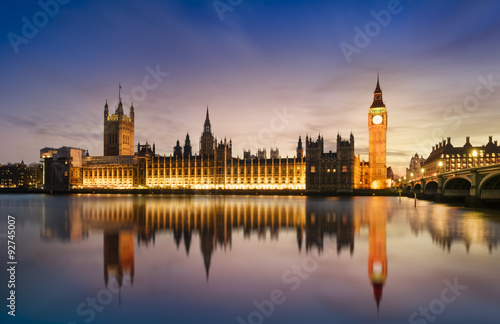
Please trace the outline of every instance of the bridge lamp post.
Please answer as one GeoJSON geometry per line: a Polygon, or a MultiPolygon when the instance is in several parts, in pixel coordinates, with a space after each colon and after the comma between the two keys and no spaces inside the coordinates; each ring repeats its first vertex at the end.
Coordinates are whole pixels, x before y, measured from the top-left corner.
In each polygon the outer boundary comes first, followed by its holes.
{"type": "Polygon", "coordinates": [[[438,165],[439,165],[439,169],[440,173],[443,173],[442,169],[443,165],[443,164],[441,160],[438,165]]]}
{"type": "Polygon", "coordinates": [[[414,174],[412,172],[411,174],[411,178],[413,179],[414,178],[414,174]]]}
{"type": "Polygon", "coordinates": [[[424,178],[424,171],[425,171],[423,167],[421,170],[421,177],[424,178]]]}
{"type": "Polygon", "coordinates": [[[478,155],[477,150],[473,150],[472,157],[473,155],[473,166],[475,169],[476,165],[476,159],[478,155]]]}

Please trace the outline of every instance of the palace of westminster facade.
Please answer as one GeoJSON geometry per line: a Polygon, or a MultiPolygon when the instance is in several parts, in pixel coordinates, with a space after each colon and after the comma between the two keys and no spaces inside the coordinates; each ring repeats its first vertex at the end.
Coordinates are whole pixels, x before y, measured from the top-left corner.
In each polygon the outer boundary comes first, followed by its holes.
{"type": "Polygon", "coordinates": [[[323,136],[319,135],[315,140],[307,135],[304,143],[299,135],[295,158],[281,158],[277,150],[271,150],[271,157],[266,159],[265,152],[259,151],[257,156],[251,156],[249,151],[244,151],[244,158],[234,158],[232,154],[232,140],[217,141],[212,132],[208,109],[199,144],[199,155],[193,154],[190,138],[187,133],[183,148],[178,140],[173,150],[173,155],[163,156],[156,154],[155,145],[138,143],[134,152],[134,128],[135,112],[132,104],[128,117],[124,112],[121,97],[114,114],[110,114],[107,101],[104,108],[104,156],[89,156],[81,149],[68,147],[56,148],[44,148],[40,152],[44,167],[44,190],[65,190],[83,188],[102,188],[123,189],[136,188],[255,190],[305,190],[309,192],[351,192],[355,189],[380,189],[388,187],[386,159],[387,112],[383,100],[378,78],[372,105],[368,113],[369,139],[369,162],[360,161],[354,150],[354,137],[351,132],[349,139],[343,139],[338,133],[337,138],[337,151],[325,153],[323,136]]]}

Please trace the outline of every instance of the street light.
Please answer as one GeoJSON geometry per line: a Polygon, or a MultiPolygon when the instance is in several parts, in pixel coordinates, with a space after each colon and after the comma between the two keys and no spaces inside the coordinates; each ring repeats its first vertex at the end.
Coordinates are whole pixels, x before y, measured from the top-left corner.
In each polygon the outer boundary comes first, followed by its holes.
{"type": "Polygon", "coordinates": [[[438,165],[439,165],[440,171],[442,174],[442,168],[443,164],[441,160],[438,165]]]}

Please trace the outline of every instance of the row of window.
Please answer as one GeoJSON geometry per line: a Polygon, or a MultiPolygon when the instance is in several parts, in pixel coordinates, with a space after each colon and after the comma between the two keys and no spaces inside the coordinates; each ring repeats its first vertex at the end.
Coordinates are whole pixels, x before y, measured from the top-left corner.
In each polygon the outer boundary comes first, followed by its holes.
{"type": "MultiPolygon", "coordinates": [[[[451,154],[451,157],[453,158],[457,157],[456,158],[464,157],[463,158],[469,157],[473,157],[473,153],[470,153],[466,154],[461,154],[463,155],[457,154],[451,154]]],[[[488,153],[485,154],[483,151],[480,151],[476,154],[480,157],[490,157],[490,154],[488,153]]],[[[441,158],[450,158],[450,155],[448,154],[441,154],[441,158]]],[[[500,154],[492,153],[491,152],[491,157],[493,157],[500,156],[500,154]]]]}
{"type": "MultiPolygon", "coordinates": [[[[236,179],[230,180],[225,183],[230,184],[299,184],[301,183],[300,179],[296,179],[296,181],[293,181],[293,178],[290,178],[288,183],[284,178],[281,182],[277,179],[270,179],[272,178],[267,179],[261,178],[259,182],[256,177],[252,182],[251,179],[247,179],[245,182],[244,179],[236,179]]],[[[172,185],[179,184],[213,184],[215,180],[211,179],[205,179],[202,181],[189,180],[184,178],[183,180],[179,179],[170,181],[168,180],[162,181],[162,179],[148,179],[148,185],[159,184],[174,184],[172,185]]]]}
{"type": "MultiPolygon", "coordinates": [[[[470,158],[466,159],[467,158],[461,159],[456,159],[452,158],[451,161],[453,163],[455,162],[460,163],[460,162],[464,163],[468,162],[472,164],[473,160],[477,163],[500,163],[500,158],[494,159],[496,158],[483,158],[477,159],[479,158],[474,159],[470,158]]],[[[446,162],[449,163],[450,159],[447,159],[446,162]]]]}
{"type": "Polygon", "coordinates": [[[115,179],[84,179],[83,182],[84,184],[95,183],[132,183],[132,180],[130,179],[119,179],[113,178],[115,179]]]}
{"type": "MultiPolygon", "coordinates": [[[[184,169],[181,168],[177,169],[148,169],[148,176],[165,176],[188,175],[213,175],[213,168],[207,169],[184,169]]],[[[133,176],[133,170],[121,169],[101,169],[97,170],[84,170],[84,177],[122,177],[133,176]]],[[[241,169],[239,174],[243,175],[248,174],[252,174],[251,172],[245,173],[243,169],[241,169]]],[[[219,167],[218,174],[224,174],[224,169],[219,167]]],[[[235,167],[233,175],[238,175],[238,170],[235,167]]],[[[231,169],[227,169],[227,175],[231,175],[231,169]]],[[[301,175],[300,171],[295,174],[297,176],[301,175]]],[[[279,175],[279,171],[275,171],[275,175],[279,175]]],[[[289,173],[293,174],[293,170],[289,173]]],[[[270,172],[266,173],[269,174],[273,174],[270,172]]],[[[264,172],[262,172],[262,174],[267,174],[264,172]]],[[[287,174],[284,171],[283,174],[287,174]]],[[[327,170],[330,172],[330,169],[327,170]]],[[[257,174],[258,172],[253,173],[257,174]]]]}
{"type": "MultiPolygon", "coordinates": [[[[331,172],[336,173],[337,171],[336,169],[324,168],[323,167],[323,172],[329,173],[331,172]]],[[[342,168],[342,172],[344,173],[348,172],[348,167],[347,165],[343,165],[342,168]]],[[[310,171],[312,173],[316,173],[317,169],[316,166],[312,165],[310,171]]]]}
{"type": "MultiPolygon", "coordinates": [[[[246,167],[242,166],[236,167],[227,165],[229,166],[222,167],[230,172],[233,170],[233,173],[239,173],[243,174],[246,170],[246,173],[258,173],[260,169],[260,173],[272,173],[274,168],[274,173],[279,173],[280,167],[268,167],[262,166],[259,168],[258,166],[251,167],[249,166],[246,167]]],[[[201,165],[196,167],[190,166],[173,166],[165,165],[149,164],[148,167],[150,169],[181,169],[200,170],[201,165]]],[[[300,172],[300,166],[295,168],[293,167],[289,167],[288,169],[289,173],[293,173],[295,169],[295,171],[300,172]]],[[[281,173],[287,173],[287,167],[281,167],[281,173]]],[[[213,165],[209,166],[209,167],[205,165],[204,168],[212,169],[216,166],[213,165]]]]}
{"type": "Polygon", "coordinates": [[[87,170],[83,171],[84,177],[118,177],[118,176],[122,177],[133,176],[133,170],[129,169],[119,169],[121,170],[113,169],[101,169],[97,170],[87,170]]]}
{"type": "MultiPolygon", "coordinates": [[[[114,133],[115,134],[109,134],[108,139],[109,144],[118,144],[118,134],[114,133]]],[[[128,134],[124,134],[123,136],[122,134],[122,140],[123,144],[130,144],[130,137],[128,134]]]]}

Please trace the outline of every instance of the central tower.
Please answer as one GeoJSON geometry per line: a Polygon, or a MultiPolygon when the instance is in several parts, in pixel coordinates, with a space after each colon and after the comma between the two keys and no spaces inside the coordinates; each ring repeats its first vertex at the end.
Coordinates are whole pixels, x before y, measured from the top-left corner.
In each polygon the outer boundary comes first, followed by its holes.
{"type": "Polygon", "coordinates": [[[216,142],[215,141],[214,137],[211,131],[211,125],[210,121],[209,116],[208,106],[207,105],[206,118],[204,125],[204,130],[200,139],[200,143],[199,154],[202,156],[210,156],[214,155],[216,142]]]}
{"type": "Polygon", "coordinates": [[[134,155],[134,122],[135,114],[133,104],[131,105],[129,117],[124,113],[123,106],[121,99],[121,84],[119,87],[119,102],[114,114],[110,115],[109,108],[107,101],[104,107],[104,156],[111,156],[134,155]]]}
{"type": "Polygon", "coordinates": [[[369,155],[370,177],[370,187],[373,189],[381,189],[386,188],[387,169],[386,164],[386,144],[387,122],[387,111],[382,98],[382,93],[379,81],[379,77],[377,74],[377,84],[374,93],[374,98],[368,114],[369,142],[369,155]]]}

